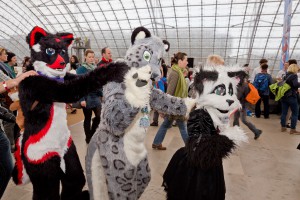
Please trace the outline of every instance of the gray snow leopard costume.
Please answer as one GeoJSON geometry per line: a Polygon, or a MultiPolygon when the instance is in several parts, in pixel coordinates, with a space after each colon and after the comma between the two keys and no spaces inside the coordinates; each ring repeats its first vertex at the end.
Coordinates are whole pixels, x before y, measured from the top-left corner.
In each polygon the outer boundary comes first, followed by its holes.
{"type": "Polygon", "coordinates": [[[160,61],[164,54],[169,48],[169,43],[151,35],[149,31],[143,27],[136,28],[131,37],[132,44],[126,53],[125,60],[129,67],[129,69],[124,78],[124,83],[109,82],[104,88],[103,93],[105,100],[103,104],[100,124],[88,147],[86,159],[86,171],[91,200],[97,199],[137,199],[140,197],[150,181],[150,170],[147,157],[147,152],[144,141],[149,125],[149,117],[150,107],[162,113],[176,115],[186,115],[194,104],[194,100],[176,98],[166,94],[156,89],[151,88],[151,78],[156,79],[160,77],[160,61]]]}

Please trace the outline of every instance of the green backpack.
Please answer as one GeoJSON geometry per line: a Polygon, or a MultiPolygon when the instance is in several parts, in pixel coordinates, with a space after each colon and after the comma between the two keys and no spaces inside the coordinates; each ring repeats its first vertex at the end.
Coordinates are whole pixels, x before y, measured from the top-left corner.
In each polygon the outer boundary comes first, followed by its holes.
{"type": "Polygon", "coordinates": [[[291,86],[285,82],[287,81],[285,80],[278,82],[270,85],[269,87],[271,92],[275,95],[275,101],[277,101],[281,99],[287,91],[291,89],[291,86]]]}

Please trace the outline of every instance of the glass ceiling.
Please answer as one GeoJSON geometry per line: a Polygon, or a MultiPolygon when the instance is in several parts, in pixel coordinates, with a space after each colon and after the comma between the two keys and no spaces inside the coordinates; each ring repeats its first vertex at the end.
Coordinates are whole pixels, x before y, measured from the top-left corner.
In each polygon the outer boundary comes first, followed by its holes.
{"type": "MultiPolygon", "coordinates": [[[[97,57],[101,57],[100,52],[102,48],[107,46],[111,48],[114,59],[123,58],[130,43],[131,32],[138,26],[144,26],[149,29],[151,33],[169,41],[171,45],[170,51],[165,60],[170,64],[170,56],[178,51],[186,52],[188,56],[194,58],[194,65],[204,62],[209,54],[220,54],[228,65],[236,63],[242,64],[249,63],[251,67],[256,67],[260,58],[268,58],[270,69],[274,68],[274,73],[278,72],[281,52],[281,40],[283,29],[283,23],[284,1],[278,0],[212,0],[208,1],[200,0],[79,0],[1,0],[0,5],[1,24],[0,37],[0,45],[16,53],[21,61],[24,56],[29,54],[28,46],[25,41],[25,37],[35,25],[39,25],[51,33],[62,32],[70,32],[83,39],[90,39],[91,48],[95,51],[97,57]]],[[[290,58],[294,58],[300,61],[300,0],[292,0],[292,14],[290,40],[290,58]]]]}

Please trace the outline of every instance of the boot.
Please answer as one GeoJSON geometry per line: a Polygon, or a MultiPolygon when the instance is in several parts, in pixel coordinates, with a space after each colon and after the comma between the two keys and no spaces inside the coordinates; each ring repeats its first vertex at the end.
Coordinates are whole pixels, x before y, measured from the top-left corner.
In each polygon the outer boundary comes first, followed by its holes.
{"type": "Polygon", "coordinates": [[[167,148],[162,146],[162,144],[158,145],[152,144],[152,148],[156,150],[166,150],[167,148]]]}
{"type": "Polygon", "coordinates": [[[291,129],[290,132],[290,134],[295,135],[300,135],[300,132],[295,129],[291,129]]]}

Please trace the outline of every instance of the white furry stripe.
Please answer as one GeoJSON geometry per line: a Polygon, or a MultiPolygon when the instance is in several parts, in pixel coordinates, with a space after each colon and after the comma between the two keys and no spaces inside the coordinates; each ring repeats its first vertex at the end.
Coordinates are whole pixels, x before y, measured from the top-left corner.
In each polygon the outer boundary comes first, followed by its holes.
{"type": "Polygon", "coordinates": [[[91,200],[107,200],[109,199],[108,195],[108,191],[106,182],[106,178],[102,166],[100,157],[99,152],[100,151],[96,150],[92,158],[91,167],[92,175],[91,173],[92,179],[93,194],[91,196],[91,200]]]}
{"type": "Polygon", "coordinates": [[[224,135],[228,137],[229,139],[233,140],[236,145],[240,145],[243,142],[248,142],[248,137],[244,131],[239,127],[237,126],[233,126],[235,127],[229,127],[225,129],[226,130],[220,132],[220,135],[224,135]]]}
{"type": "Polygon", "coordinates": [[[35,52],[40,52],[41,50],[41,45],[37,43],[38,44],[33,45],[32,48],[35,52]]]}
{"type": "MultiPolygon", "coordinates": [[[[21,184],[24,185],[31,182],[29,177],[24,166],[24,164],[22,161],[21,165],[22,163],[22,179],[21,184]]],[[[18,141],[20,149],[22,148],[22,146],[23,134],[21,134],[19,139],[18,141]]],[[[21,150],[20,153],[21,155],[21,150]]]]}
{"type": "Polygon", "coordinates": [[[67,125],[66,116],[65,103],[54,103],[54,114],[52,123],[48,131],[44,137],[40,139],[41,140],[36,143],[32,144],[30,144],[28,148],[27,155],[30,160],[40,160],[43,156],[49,152],[56,152],[61,156],[59,157],[63,157],[67,148],[68,141],[70,137],[70,132],[67,125]]]}
{"type": "Polygon", "coordinates": [[[126,132],[124,138],[124,151],[126,156],[128,160],[133,166],[137,166],[140,162],[140,161],[146,157],[147,153],[146,147],[145,147],[144,143],[144,139],[146,135],[147,129],[145,128],[140,127],[139,124],[140,120],[143,115],[143,114],[139,113],[141,114],[136,115],[135,121],[133,122],[133,126],[129,127],[126,132]]]}

